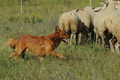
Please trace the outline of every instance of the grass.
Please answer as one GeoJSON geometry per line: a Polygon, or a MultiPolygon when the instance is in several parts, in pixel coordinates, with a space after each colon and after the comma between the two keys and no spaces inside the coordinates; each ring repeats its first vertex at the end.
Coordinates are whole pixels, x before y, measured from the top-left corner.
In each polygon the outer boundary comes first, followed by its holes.
{"type": "MultiPolygon", "coordinates": [[[[108,50],[107,50],[98,46],[94,45],[91,43],[87,43],[84,45],[77,45],[73,42],[74,45],[71,46],[62,42],[61,43],[60,45],[55,51],[67,57],[69,59],[65,60],[61,59],[52,57],[50,56],[45,57],[43,61],[41,62],[38,57],[32,55],[28,52],[24,52],[26,53],[26,57],[24,59],[19,57],[18,59],[14,60],[13,58],[9,60],[8,58],[10,54],[11,54],[13,50],[8,47],[7,44],[8,39],[12,37],[16,39],[20,36],[23,35],[29,35],[38,36],[47,35],[53,33],[54,31],[55,26],[58,25],[59,16],[65,11],[69,11],[76,8],[82,8],[89,5],[88,0],[82,0],[80,4],[79,2],[78,4],[79,0],[75,0],[75,1],[70,0],[66,2],[63,0],[53,0],[53,2],[48,1],[50,0],[46,0],[40,1],[36,0],[36,2],[30,3],[26,1],[23,6],[24,6],[24,9],[22,14],[20,14],[19,7],[19,2],[13,2],[10,0],[5,2],[4,1],[0,1],[0,6],[2,5],[0,13],[1,17],[0,18],[0,80],[119,80],[120,78],[120,55],[110,52],[109,48],[108,50]],[[32,23],[32,16],[33,13],[39,16],[42,21],[38,22],[36,21],[37,17],[35,15],[35,23],[32,23]],[[27,17],[31,22],[24,22],[25,17],[27,17]],[[13,17],[13,21],[8,20],[13,17]],[[5,4],[7,5],[3,5],[3,3],[5,4]],[[11,3],[8,2],[11,1],[11,3]]],[[[93,2],[93,6],[97,6],[97,3],[101,1],[99,0],[92,0],[93,2]]]]}

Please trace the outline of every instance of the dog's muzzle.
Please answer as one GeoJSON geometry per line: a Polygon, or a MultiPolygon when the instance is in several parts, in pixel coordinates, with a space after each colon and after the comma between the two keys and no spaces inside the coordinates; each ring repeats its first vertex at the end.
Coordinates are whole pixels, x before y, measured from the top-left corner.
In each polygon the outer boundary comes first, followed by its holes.
{"type": "Polygon", "coordinates": [[[67,39],[63,38],[61,40],[66,43],[68,44],[68,43],[67,39]]]}

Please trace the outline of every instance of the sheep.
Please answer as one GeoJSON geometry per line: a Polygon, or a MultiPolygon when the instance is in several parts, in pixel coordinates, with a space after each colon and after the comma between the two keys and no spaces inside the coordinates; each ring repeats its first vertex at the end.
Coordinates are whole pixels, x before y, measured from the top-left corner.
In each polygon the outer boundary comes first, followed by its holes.
{"type": "Polygon", "coordinates": [[[96,44],[95,42],[96,45],[100,44],[100,40],[99,42],[98,40],[100,37],[98,33],[98,31],[97,27],[99,26],[102,25],[100,26],[104,25],[104,24],[103,20],[102,23],[100,20],[105,11],[106,5],[104,4],[103,8],[97,13],[96,14],[94,17],[94,23],[93,21],[94,27],[94,31],[96,35],[96,44]],[[100,24],[101,25],[99,25],[99,24],[100,24]]]}
{"type": "MultiPolygon", "coordinates": [[[[76,35],[76,44],[78,44],[78,34],[80,37],[81,33],[80,33],[82,29],[82,25],[81,20],[76,13],[69,11],[70,12],[66,12],[61,15],[59,19],[59,25],[60,29],[64,31],[68,34],[70,35],[70,45],[72,45],[72,40],[74,35],[76,35]]],[[[79,40],[80,42],[80,39],[79,40]]]]}
{"type": "Polygon", "coordinates": [[[113,35],[115,38],[113,38],[109,40],[111,41],[109,41],[111,45],[111,50],[112,52],[116,51],[119,55],[120,53],[120,33],[119,35],[120,31],[120,16],[116,18],[115,17],[113,24],[113,28],[112,33],[113,35]],[[117,43],[115,39],[116,37],[116,40],[117,38],[117,43]],[[114,47],[114,45],[115,45],[115,46],[114,47]]]}
{"type": "Polygon", "coordinates": [[[93,12],[105,11],[106,7],[108,6],[108,2],[100,2],[99,4],[104,6],[100,7],[97,7],[93,9],[95,11],[93,12]]]}
{"type": "MultiPolygon", "coordinates": [[[[112,24],[115,18],[119,16],[119,14],[116,10],[115,8],[114,1],[112,1],[110,0],[109,3],[108,7],[106,8],[107,9],[101,12],[99,13],[101,14],[95,15],[98,17],[95,17],[94,24],[95,27],[94,32],[95,30],[97,37],[96,35],[96,39],[98,39],[98,36],[100,36],[102,40],[102,46],[105,46],[105,37],[106,37],[104,33],[107,29],[110,33],[111,33],[113,29],[112,28],[112,24]],[[96,18],[97,20],[99,17],[99,21],[98,19],[97,21],[96,23],[96,18]]],[[[97,40],[96,41],[97,44],[97,40]]]]}
{"type": "Polygon", "coordinates": [[[82,24],[82,26],[83,30],[82,28],[83,35],[82,39],[84,39],[85,35],[87,35],[88,38],[88,35],[86,34],[90,33],[91,33],[92,41],[94,38],[93,27],[94,29],[92,22],[92,18],[89,12],[87,11],[89,10],[79,9],[77,10],[76,11],[77,14],[81,20],[82,24]]]}
{"type": "Polygon", "coordinates": [[[113,0],[109,0],[108,3],[109,3],[106,9],[107,11],[110,10],[116,10],[115,6],[115,2],[113,0]]]}
{"type": "Polygon", "coordinates": [[[95,16],[96,12],[94,12],[93,8],[88,6],[82,9],[74,10],[71,11],[74,11],[76,14],[77,12],[77,14],[80,18],[83,24],[84,25],[82,25],[84,29],[82,29],[83,32],[84,30],[82,39],[84,39],[84,35],[86,35],[88,39],[88,33],[92,34],[91,35],[92,40],[95,40],[94,29],[94,24],[93,26],[94,18],[94,14],[95,16]]]}
{"type": "Polygon", "coordinates": [[[103,21],[103,25],[98,27],[97,30],[98,28],[98,33],[101,37],[103,42],[103,46],[105,43],[104,42],[105,34],[104,36],[104,31],[108,30],[111,34],[113,30],[112,25],[114,21],[114,19],[118,17],[119,16],[118,12],[114,11],[108,11],[104,13],[103,16],[103,17],[105,17],[100,20],[103,21]],[[102,28],[102,26],[103,26],[103,27],[102,28]]]}
{"type": "Polygon", "coordinates": [[[94,35],[94,23],[93,25],[94,21],[94,17],[96,13],[93,9],[95,8],[93,8],[88,6],[83,9],[85,10],[89,13],[91,20],[89,30],[91,33],[92,40],[93,40],[95,36],[94,35]]]}

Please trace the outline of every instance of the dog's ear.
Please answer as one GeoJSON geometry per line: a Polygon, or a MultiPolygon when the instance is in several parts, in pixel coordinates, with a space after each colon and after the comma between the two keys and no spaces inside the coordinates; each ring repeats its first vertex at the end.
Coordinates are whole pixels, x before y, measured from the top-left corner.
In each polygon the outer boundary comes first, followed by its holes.
{"type": "Polygon", "coordinates": [[[59,27],[57,26],[56,25],[55,31],[58,32],[60,31],[59,27]]]}

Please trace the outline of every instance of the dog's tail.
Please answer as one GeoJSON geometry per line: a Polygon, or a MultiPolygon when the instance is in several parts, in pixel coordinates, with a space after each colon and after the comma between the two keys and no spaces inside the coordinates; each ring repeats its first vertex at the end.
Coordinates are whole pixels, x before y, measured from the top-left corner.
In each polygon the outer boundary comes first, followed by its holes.
{"type": "Polygon", "coordinates": [[[8,41],[8,43],[7,44],[11,47],[9,48],[15,49],[15,46],[16,40],[12,38],[11,37],[8,41]]]}

